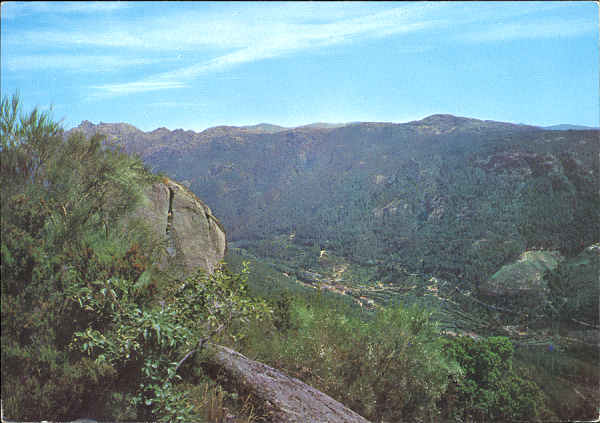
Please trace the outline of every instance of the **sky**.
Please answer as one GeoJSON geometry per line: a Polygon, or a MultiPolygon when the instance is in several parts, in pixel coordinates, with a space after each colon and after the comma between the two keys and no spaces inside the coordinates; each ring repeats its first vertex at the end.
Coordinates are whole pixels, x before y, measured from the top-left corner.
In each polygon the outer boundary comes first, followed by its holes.
{"type": "Polygon", "coordinates": [[[145,131],[163,127],[199,131],[217,125],[250,125],[265,122],[290,127],[317,122],[407,122],[438,113],[542,126],[566,123],[599,127],[599,11],[596,2],[423,2],[84,2],[3,2],[1,8],[1,96],[19,93],[26,110],[36,107],[48,111],[68,129],[85,120],[95,122],[127,122],[145,131]]]}

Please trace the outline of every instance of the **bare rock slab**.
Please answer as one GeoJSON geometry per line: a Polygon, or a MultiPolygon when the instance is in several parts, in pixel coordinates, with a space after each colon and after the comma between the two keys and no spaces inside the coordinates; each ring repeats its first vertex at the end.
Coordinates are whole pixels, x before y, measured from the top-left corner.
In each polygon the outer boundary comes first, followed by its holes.
{"type": "Polygon", "coordinates": [[[172,227],[171,229],[176,251],[181,253],[184,268],[191,270],[200,267],[212,273],[215,267],[224,257],[226,250],[226,236],[223,227],[219,221],[212,213],[209,207],[201,201],[188,189],[170,179],[166,184],[170,192],[171,198],[172,227]]]}
{"type": "Polygon", "coordinates": [[[366,419],[325,394],[297,379],[289,376],[265,364],[252,360],[233,350],[219,345],[209,345],[210,350],[214,353],[211,360],[212,371],[225,373],[227,378],[246,393],[251,394],[262,403],[263,409],[270,417],[273,422],[286,423],[369,423],[366,419]]]}
{"type": "Polygon", "coordinates": [[[137,210],[136,215],[145,220],[157,235],[167,240],[167,262],[178,265],[185,274],[190,273],[199,267],[210,273],[214,271],[219,262],[223,260],[227,247],[225,230],[208,206],[199,199],[188,189],[182,185],[168,178],[164,178],[162,182],[155,183],[146,190],[144,205],[137,210]]]}

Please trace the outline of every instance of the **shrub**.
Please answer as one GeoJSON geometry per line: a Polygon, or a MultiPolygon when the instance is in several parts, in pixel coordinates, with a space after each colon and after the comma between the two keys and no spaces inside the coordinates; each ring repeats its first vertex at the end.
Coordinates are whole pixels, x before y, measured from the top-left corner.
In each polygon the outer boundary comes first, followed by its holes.
{"type": "Polygon", "coordinates": [[[464,377],[455,381],[444,397],[444,405],[446,417],[464,421],[530,421],[539,420],[543,405],[543,396],[538,386],[533,382],[524,379],[516,374],[513,368],[514,347],[507,337],[492,337],[475,340],[465,335],[447,341],[444,350],[447,357],[457,362],[463,370],[464,377]]]}
{"type": "Polygon", "coordinates": [[[74,332],[93,324],[99,326],[110,320],[101,321],[92,313],[73,302],[69,292],[97,281],[112,278],[136,278],[149,267],[149,259],[154,253],[151,247],[138,248],[143,231],[132,233],[119,222],[121,218],[136,207],[144,187],[152,178],[139,159],[127,156],[98,136],[87,138],[80,134],[64,138],[62,129],[48,115],[35,110],[27,114],[22,113],[18,96],[2,99],[0,110],[0,187],[2,196],[0,265],[2,292],[2,397],[7,417],[23,420],[72,420],[84,414],[93,413],[104,419],[111,418],[109,403],[116,374],[112,365],[92,361],[79,351],[67,349],[74,332]]]}
{"type": "Polygon", "coordinates": [[[372,314],[361,313],[339,301],[317,295],[309,300],[296,299],[292,304],[291,321],[287,331],[274,330],[266,337],[264,327],[256,328],[253,336],[248,336],[243,346],[244,352],[272,365],[283,369],[333,397],[361,415],[373,421],[414,421],[420,419],[433,419],[439,414],[436,404],[444,391],[451,375],[456,375],[458,368],[442,355],[442,341],[429,313],[416,307],[382,309],[372,314]]]}
{"type": "Polygon", "coordinates": [[[82,308],[90,310],[103,322],[111,321],[98,326],[92,324],[84,331],[76,332],[74,345],[87,353],[99,364],[108,364],[127,376],[131,404],[137,408],[137,419],[168,421],[190,421],[195,419],[194,409],[190,404],[188,392],[177,388],[182,378],[178,371],[184,362],[202,349],[205,342],[224,336],[236,339],[244,334],[244,328],[250,320],[262,317],[271,311],[264,302],[250,300],[245,294],[245,273],[235,275],[220,269],[209,275],[200,270],[182,282],[172,284],[164,295],[165,299],[159,303],[140,297],[139,287],[126,280],[114,278],[96,282],[78,289],[72,295],[82,308]]]}

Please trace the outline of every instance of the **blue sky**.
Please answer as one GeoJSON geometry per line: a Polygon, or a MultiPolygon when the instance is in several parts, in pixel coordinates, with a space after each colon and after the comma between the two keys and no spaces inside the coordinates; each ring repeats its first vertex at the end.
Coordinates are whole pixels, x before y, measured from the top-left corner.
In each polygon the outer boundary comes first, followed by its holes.
{"type": "Polygon", "coordinates": [[[1,20],[1,89],[3,97],[18,90],[26,107],[53,108],[53,116],[69,128],[86,119],[95,122],[128,122],[146,131],[161,127],[199,130],[218,125],[243,125],[267,122],[290,127],[316,122],[382,121],[405,122],[438,113],[537,125],[565,123],[599,126],[598,71],[598,5],[593,2],[348,2],[230,2],[119,2],[87,3],[3,2],[1,20]]]}

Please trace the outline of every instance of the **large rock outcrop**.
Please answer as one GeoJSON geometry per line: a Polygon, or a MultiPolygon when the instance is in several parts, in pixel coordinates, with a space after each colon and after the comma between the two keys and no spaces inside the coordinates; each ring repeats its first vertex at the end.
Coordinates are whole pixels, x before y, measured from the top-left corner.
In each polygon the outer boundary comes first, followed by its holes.
{"type": "Polygon", "coordinates": [[[213,355],[208,370],[216,376],[224,377],[240,392],[251,395],[262,405],[262,412],[268,416],[269,421],[281,423],[369,423],[366,419],[325,394],[295,378],[290,377],[275,369],[262,363],[251,360],[235,351],[225,347],[216,345],[208,345],[213,355]]]}
{"type": "Polygon", "coordinates": [[[200,266],[209,272],[214,272],[215,267],[224,257],[227,246],[225,232],[219,221],[212,213],[209,207],[200,200],[190,191],[182,185],[167,178],[161,182],[153,184],[146,192],[145,204],[138,210],[137,215],[142,218],[161,236],[165,236],[167,243],[167,262],[179,265],[184,272],[189,272],[200,266]]]}

